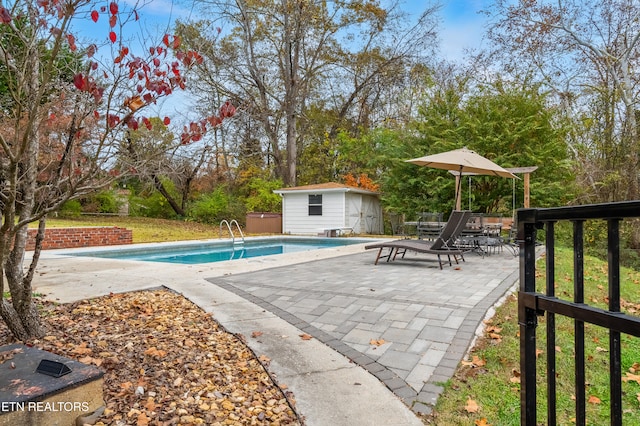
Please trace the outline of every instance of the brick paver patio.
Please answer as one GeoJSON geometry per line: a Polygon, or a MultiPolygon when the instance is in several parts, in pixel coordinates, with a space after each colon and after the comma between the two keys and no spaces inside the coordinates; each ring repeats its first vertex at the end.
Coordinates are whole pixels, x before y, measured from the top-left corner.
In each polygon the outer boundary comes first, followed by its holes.
{"type": "Polygon", "coordinates": [[[273,313],[347,357],[374,375],[416,412],[428,414],[442,391],[441,384],[449,379],[473,342],[476,332],[490,309],[518,280],[518,260],[506,251],[482,258],[474,253],[467,254],[465,263],[441,269],[425,255],[408,255],[404,260],[373,266],[375,254],[370,252],[315,261],[223,277],[211,278],[209,282],[235,293],[273,313]]]}

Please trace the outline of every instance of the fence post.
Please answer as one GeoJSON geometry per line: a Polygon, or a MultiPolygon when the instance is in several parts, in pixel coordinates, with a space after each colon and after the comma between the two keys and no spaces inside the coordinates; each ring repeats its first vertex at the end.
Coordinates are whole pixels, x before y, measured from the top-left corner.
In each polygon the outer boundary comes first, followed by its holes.
{"type": "MultiPolygon", "coordinates": [[[[611,425],[617,426],[622,425],[622,392],[621,379],[622,375],[621,358],[621,335],[619,331],[613,330],[609,330],[610,372],[610,384],[611,404],[610,408],[611,420],[611,425]]],[[[608,282],[609,312],[620,312],[620,246],[619,219],[609,219],[608,224],[608,282]]]]}
{"type": "MultiPolygon", "coordinates": [[[[521,425],[536,425],[536,338],[537,316],[535,309],[527,307],[523,303],[519,303],[520,353],[521,387],[521,425]]],[[[520,245],[520,287],[519,298],[524,297],[526,293],[535,293],[535,253],[536,231],[535,211],[531,209],[518,210],[518,231],[517,238],[520,245]]]]}
{"type": "MultiPolygon", "coordinates": [[[[556,409],[557,411],[556,397],[557,393],[556,370],[556,356],[555,352],[556,340],[556,330],[555,313],[551,312],[546,312],[546,324],[547,344],[546,348],[547,354],[547,425],[555,425],[557,422],[556,409]]],[[[546,225],[546,254],[545,258],[546,264],[546,293],[548,296],[555,297],[555,222],[548,222],[546,225]]]]}

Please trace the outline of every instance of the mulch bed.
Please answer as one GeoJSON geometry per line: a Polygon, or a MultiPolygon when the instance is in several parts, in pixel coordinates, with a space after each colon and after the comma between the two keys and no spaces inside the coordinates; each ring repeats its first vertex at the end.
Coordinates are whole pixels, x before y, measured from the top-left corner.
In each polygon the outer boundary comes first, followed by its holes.
{"type": "MultiPolygon", "coordinates": [[[[300,425],[304,421],[294,412],[295,399],[285,386],[278,387],[266,369],[269,360],[263,356],[259,358],[243,343],[242,337],[228,333],[209,315],[183,297],[170,291],[163,289],[112,295],[63,305],[43,302],[43,319],[47,332],[44,338],[23,343],[89,364],[93,364],[104,370],[104,389],[105,411],[95,424],[102,425],[267,425],[300,425]]],[[[0,322],[0,345],[16,343],[4,325],[0,322]]]]}

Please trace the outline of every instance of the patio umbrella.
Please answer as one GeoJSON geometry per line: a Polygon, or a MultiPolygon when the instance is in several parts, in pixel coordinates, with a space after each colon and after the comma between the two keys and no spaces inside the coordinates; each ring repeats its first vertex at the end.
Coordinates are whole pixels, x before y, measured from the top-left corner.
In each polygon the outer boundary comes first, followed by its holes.
{"type": "MultiPolygon", "coordinates": [[[[405,161],[418,165],[446,170],[455,171],[460,175],[464,173],[473,173],[481,175],[492,175],[501,177],[517,179],[517,176],[488,159],[465,147],[463,148],[427,156],[411,159],[405,161]]],[[[460,176],[458,176],[456,184],[456,209],[460,209],[460,191],[461,181],[460,176]]]]}

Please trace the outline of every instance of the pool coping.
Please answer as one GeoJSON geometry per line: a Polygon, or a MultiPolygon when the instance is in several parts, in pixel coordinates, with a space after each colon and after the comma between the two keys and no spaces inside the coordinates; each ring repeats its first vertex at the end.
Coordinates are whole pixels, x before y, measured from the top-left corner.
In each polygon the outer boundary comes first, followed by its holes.
{"type": "MultiPolygon", "coordinates": [[[[116,245],[81,247],[43,250],[40,257],[46,257],[47,254],[55,256],[91,257],[91,254],[98,254],[112,252],[135,252],[147,250],[156,250],[160,249],[173,250],[181,248],[200,247],[235,246],[241,244],[230,238],[222,239],[206,239],[160,242],[140,243],[116,245]]],[[[355,240],[356,242],[340,244],[317,248],[318,250],[326,248],[331,248],[376,242],[384,239],[382,238],[354,237],[341,237],[337,238],[331,237],[288,235],[282,236],[255,236],[245,237],[243,242],[247,243],[277,241],[308,241],[312,240],[328,242],[333,242],[347,240],[355,240]]],[[[119,260],[129,260],[123,259],[113,258],[119,260]]]]}

